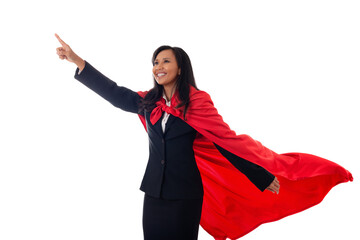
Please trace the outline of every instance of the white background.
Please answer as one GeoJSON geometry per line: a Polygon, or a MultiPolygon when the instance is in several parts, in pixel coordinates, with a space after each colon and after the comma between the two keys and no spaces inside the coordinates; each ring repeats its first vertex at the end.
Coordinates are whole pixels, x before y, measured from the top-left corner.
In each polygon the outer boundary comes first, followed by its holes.
{"type": "MultiPolygon", "coordinates": [[[[38,1],[4,1],[0,4],[1,36],[0,67],[1,71],[0,100],[1,108],[0,145],[0,240],[142,239],[142,213],[143,193],[139,189],[148,158],[148,141],[146,133],[137,115],[122,111],[116,108],[74,79],[75,65],[57,57],[56,48],[60,46],[53,33],[58,33],[76,53],[114,81],[135,91],[150,89],[153,85],[151,57],[154,50],[162,44],[182,47],[191,58],[198,87],[209,93],[223,118],[237,134],[246,133],[278,153],[297,151],[311,153],[334,161],[352,172],[355,182],[342,184],[332,189],[322,203],[305,211],[272,223],[264,224],[241,239],[359,239],[359,157],[359,96],[360,10],[359,1],[321,1],[317,0],[289,1],[91,1],[38,1]]],[[[214,239],[200,227],[199,240],[214,239]]]]}

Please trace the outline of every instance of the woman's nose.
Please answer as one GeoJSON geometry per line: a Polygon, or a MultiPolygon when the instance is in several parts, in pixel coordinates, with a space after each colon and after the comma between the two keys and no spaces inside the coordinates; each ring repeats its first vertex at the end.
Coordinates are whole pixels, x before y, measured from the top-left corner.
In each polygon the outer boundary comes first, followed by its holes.
{"type": "Polygon", "coordinates": [[[156,68],[156,71],[163,70],[163,66],[162,65],[158,65],[156,68]]]}

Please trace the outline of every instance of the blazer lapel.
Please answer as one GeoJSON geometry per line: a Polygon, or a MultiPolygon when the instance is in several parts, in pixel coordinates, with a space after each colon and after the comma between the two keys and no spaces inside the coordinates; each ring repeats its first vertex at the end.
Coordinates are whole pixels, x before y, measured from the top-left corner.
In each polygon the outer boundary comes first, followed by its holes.
{"type": "Polygon", "coordinates": [[[165,129],[164,134],[166,134],[167,130],[168,130],[170,125],[173,123],[176,118],[176,117],[171,114],[169,114],[169,118],[168,118],[166,123],[165,125],[165,129]]]}
{"type": "Polygon", "coordinates": [[[163,133],[161,124],[163,116],[162,114],[162,117],[153,125],[150,121],[150,113],[148,112],[146,112],[145,115],[146,122],[147,124],[148,129],[149,127],[148,131],[148,133],[150,129],[150,132],[154,132],[156,134],[161,138],[163,137],[163,133]]]}

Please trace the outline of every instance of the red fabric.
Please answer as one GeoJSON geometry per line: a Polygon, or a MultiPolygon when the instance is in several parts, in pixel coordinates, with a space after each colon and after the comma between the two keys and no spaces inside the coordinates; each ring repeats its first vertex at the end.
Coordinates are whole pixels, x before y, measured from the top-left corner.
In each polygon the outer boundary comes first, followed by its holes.
{"type": "MultiPolygon", "coordinates": [[[[153,124],[160,120],[163,110],[182,119],[194,128],[198,133],[193,145],[196,162],[201,174],[204,188],[204,194],[203,207],[200,225],[217,240],[237,239],[248,233],[263,223],[279,220],[284,217],[304,210],[321,202],[330,189],[340,183],[353,180],[351,173],[336,163],[313,155],[302,153],[293,153],[277,154],[249,136],[244,134],[238,135],[226,124],[218,113],[209,95],[205,92],[190,86],[190,104],[184,120],[183,115],[183,107],[179,109],[173,109],[179,103],[177,91],[172,98],[170,107],[166,106],[163,98],[157,102],[157,106],[152,112],[150,120],[153,124]],[[213,142],[236,155],[263,167],[277,177],[280,183],[280,191],[278,195],[267,191],[261,192],[216,149],[213,142]]],[[[146,124],[144,116],[138,115],[143,124],[146,130],[146,124]]],[[[148,91],[139,91],[138,95],[145,97],[148,91]]]]}

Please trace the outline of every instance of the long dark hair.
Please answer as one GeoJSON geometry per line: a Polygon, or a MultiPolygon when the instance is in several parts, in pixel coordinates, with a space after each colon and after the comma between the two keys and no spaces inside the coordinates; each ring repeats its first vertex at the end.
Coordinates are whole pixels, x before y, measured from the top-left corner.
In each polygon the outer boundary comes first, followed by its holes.
{"type": "MultiPolygon", "coordinates": [[[[185,105],[184,112],[184,120],[190,101],[189,95],[190,91],[190,87],[189,84],[195,88],[195,89],[199,90],[196,85],[191,63],[190,59],[186,52],[182,49],[178,47],[172,47],[167,45],[163,45],[156,49],[153,54],[152,61],[153,66],[156,58],[159,53],[164,50],[171,49],[175,56],[178,66],[181,70],[176,83],[176,88],[179,92],[179,97],[180,103],[174,108],[179,108],[185,105]]],[[[156,82],[155,78],[153,78],[154,86],[140,102],[139,105],[139,113],[141,113],[145,110],[150,112],[156,106],[156,102],[162,97],[163,93],[163,86],[156,82]]]]}

